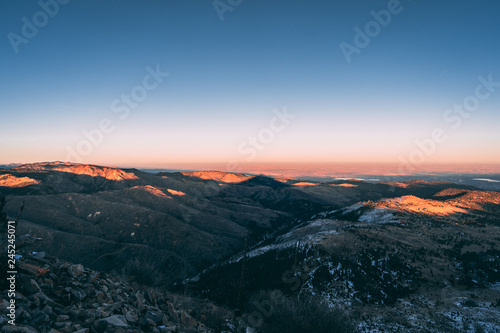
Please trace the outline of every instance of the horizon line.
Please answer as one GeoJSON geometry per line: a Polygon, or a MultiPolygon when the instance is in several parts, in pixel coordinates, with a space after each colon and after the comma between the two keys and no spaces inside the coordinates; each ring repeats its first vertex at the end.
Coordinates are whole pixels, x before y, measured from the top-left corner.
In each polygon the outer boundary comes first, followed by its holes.
{"type": "Polygon", "coordinates": [[[310,177],[327,178],[332,177],[361,175],[394,176],[408,176],[442,174],[500,174],[500,163],[430,163],[418,166],[413,170],[401,171],[401,166],[396,163],[378,162],[265,162],[238,163],[229,168],[228,163],[220,162],[198,162],[194,163],[184,162],[149,164],[144,165],[127,163],[83,163],[67,161],[43,161],[41,162],[15,163],[2,163],[1,166],[15,166],[27,164],[43,164],[58,163],[110,167],[122,169],[133,169],[147,171],[151,170],[178,171],[214,171],[230,173],[242,173],[256,175],[263,175],[297,177],[310,177]]]}

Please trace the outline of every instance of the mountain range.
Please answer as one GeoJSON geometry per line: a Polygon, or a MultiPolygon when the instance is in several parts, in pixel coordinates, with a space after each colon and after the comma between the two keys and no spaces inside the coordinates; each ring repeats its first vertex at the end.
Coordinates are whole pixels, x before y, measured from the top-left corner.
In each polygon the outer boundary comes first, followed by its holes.
{"type": "Polygon", "coordinates": [[[25,205],[17,229],[18,236],[28,234],[35,241],[26,246],[29,251],[44,251],[56,257],[97,270],[121,274],[144,284],[160,286],[208,299],[226,306],[252,312],[251,297],[263,290],[279,290],[287,295],[305,294],[320,295],[332,304],[350,309],[359,322],[362,332],[377,329],[415,331],[429,318],[426,328],[433,332],[475,329],[500,330],[500,193],[443,181],[410,180],[406,181],[369,182],[358,179],[346,179],[325,182],[291,178],[209,171],[179,172],[146,172],[140,170],[61,162],[16,165],[0,170],[0,195],[7,197],[5,209],[11,218],[25,205]]]}

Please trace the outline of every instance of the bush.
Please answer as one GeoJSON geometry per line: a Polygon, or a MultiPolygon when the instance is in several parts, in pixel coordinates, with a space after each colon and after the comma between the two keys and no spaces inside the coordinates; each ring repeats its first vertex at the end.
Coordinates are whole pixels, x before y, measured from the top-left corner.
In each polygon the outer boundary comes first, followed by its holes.
{"type": "Polygon", "coordinates": [[[279,291],[273,291],[271,292],[261,292],[258,296],[253,299],[253,304],[266,302],[273,305],[269,312],[269,316],[258,329],[258,333],[280,333],[284,332],[291,333],[349,333],[357,331],[353,322],[342,309],[330,307],[325,300],[314,296],[294,297],[288,297],[279,291]]]}
{"type": "Polygon", "coordinates": [[[142,262],[137,259],[130,259],[125,265],[122,271],[122,276],[127,279],[131,279],[141,285],[146,286],[158,286],[162,285],[163,281],[160,268],[157,262],[150,260],[146,262],[142,262]]]}

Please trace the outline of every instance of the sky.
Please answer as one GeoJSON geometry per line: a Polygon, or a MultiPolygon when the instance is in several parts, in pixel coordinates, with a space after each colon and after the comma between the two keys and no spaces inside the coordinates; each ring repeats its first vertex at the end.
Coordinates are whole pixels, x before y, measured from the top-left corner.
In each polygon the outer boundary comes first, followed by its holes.
{"type": "Polygon", "coordinates": [[[0,164],[46,161],[62,161],[134,167],[163,167],[217,163],[221,165],[291,163],[386,163],[396,165],[400,171],[411,171],[430,164],[500,164],[500,85],[499,2],[494,0],[472,1],[391,0],[387,1],[317,1],[227,0],[205,1],[179,0],[85,0],[42,0],[38,1],[3,1],[0,5],[0,55],[0,164]]]}

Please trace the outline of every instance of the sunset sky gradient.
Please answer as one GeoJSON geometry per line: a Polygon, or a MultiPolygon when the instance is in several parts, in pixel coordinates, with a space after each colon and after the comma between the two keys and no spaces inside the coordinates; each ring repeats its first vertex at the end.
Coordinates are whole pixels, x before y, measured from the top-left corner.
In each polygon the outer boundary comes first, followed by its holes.
{"type": "Polygon", "coordinates": [[[500,46],[498,42],[500,2],[494,0],[462,1],[401,0],[399,13],[392,15],[390,22],[348,63],[339,45],[343,42],[354,45],[355,27],[364,30],[367,23],[374,20],[371,11],[387,10],[389,1],[246,1],[224,13],[222,22],[211,1],[89,1],[68,1],[25,44],[19,44],[17,54],[8,36],[10,32],[22,36],[23,16],[32,22],[34,14],[42,10],[36,1],[3,1],[0,6],[3,17],[1,21],[0,101],[1,105],[0,164],[23,162],[77,160],[67,152],[87,140],[83,132],[97,129],[105,118],[112,129],[97,140],[78,162],[108,165],[165,168],[175,165],[193,165],[234,162],[239,163],[401,163],[401,158],[409,160],[420,142],[430,139],[435,128],[441,128],[447,139],[425,156],[423,164],[500,164],[500,46]],[[156,67],[170,74],[147,93],[147,97],[122,120],[112,103],[142,84],[145,76],[156,67]],[[443,119],[447,110],[473,96],[481,82],[478,77],[498,82],[493,91],[482,88],[482,92],[491,92],[469,116],[461,118],[460,124],[443,119]],[[283,110],[294,117],[285,121],[273,120],[283,110]],[[260,135],[259,148],[249,142],[260,135]]]}

